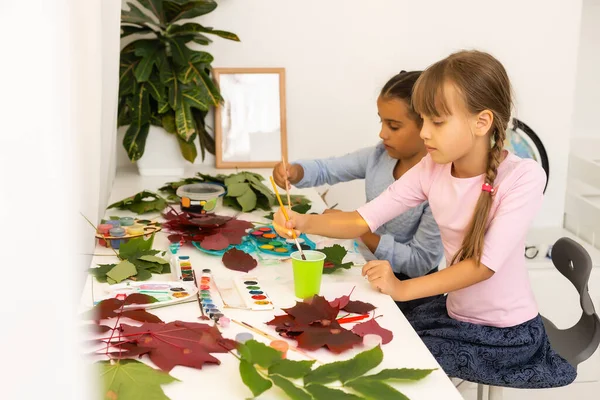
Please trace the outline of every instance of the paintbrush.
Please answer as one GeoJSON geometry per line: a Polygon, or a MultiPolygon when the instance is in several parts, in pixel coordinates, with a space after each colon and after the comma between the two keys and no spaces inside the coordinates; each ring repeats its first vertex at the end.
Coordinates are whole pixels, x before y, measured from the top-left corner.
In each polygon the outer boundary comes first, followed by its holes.
{"type": "MultiPolygon", "coordinates": [[[[273,336],[245,322],[240,322],[233,319],[231,321],[239,325],[260,335],[272,341],[276,340],[280,340],[282,339],[273,336]]],[[[301,350],[294,346],[289,345],[290,350],[297,352],[312,360],[319,362],[319,361],[307,353],[301,350]]]]}
{"type": "Polygon", "coordinates": [[[201,315],[200,319],[204,320],[208,320],[209,318],[205,315],[204,308],[201,301],[200,295],[200,291],[196,278],[195,272],[194,270],[192,271],[194,283],[197,289],[198,289],[197,296],[197,300],[199,307],[201,311],[201,315]]]}
{"type": "MultiPolygon", "coordinates": [[[[285,208],[283,204],[275,183],[272,176],[270,176],[270,180],[274,189],[277,199],[280,205],[282,211],[287,222],[288,220],[289,222],[289,217],[285,208]]],[[[306,258],[303,252],[299,242],[295,233],[295,229],[292,229],[291,232],[297,248],[300,253],[302,260],[306,260],[306,258]]]]}
{"type": "Polygon", "coordinates": [[[285,160],[285,158],[282,158],[282,160],[284,168],[286,175],[286,190],[288,205],[288,207],[291,211],[292,206],[289,188],[289,182],[287,176],[288,171],[287,168],[285,160]]]}

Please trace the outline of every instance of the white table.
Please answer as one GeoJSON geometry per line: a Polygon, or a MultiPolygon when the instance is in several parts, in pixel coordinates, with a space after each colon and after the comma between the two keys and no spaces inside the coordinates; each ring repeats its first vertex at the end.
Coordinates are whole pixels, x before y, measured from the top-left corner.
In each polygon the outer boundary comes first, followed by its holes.
{"type": "MultiPolygon", "coordinates": [[[[360,268],[355,268],[323,277],[321,294],[330,300],[349,293],[355,287],[351,299],[369,302],[377,306],[376,315],[382,315],[378,320],[381,326],[394,332],[394,340],[383,346],[384,360],[374,372],[387,368],[439,368],[420,382],[392,384],[412,400],[441,399],[449,400],[462,398],[391,298],[372,290],[360,274],[360,268]]],[[[162,386],[165,392],[172,400],[188,399],[192,393],[205,398],[240,399],[251,397],[251,393],[241,380],[238,368],[238,360],[229,354],[212,354],[221,360],[220,366],[207,365],[201,370],[177,366],[170,374],[181,381],[162,386]]],[[[294,306],[293,284],[291,270],[291,264],[288,260],[277,265],[260,265],[249,273],[260,278],[277,309],[271,311],[252,311],[232,309],[224,309],[225,316],[246,322],[277,337],[274,329],[264,324],[276,315],[284,314],[279,308],[294,306]]],[[[111,195],[110,203],[116,201],[145,189],[155,190],[166,182],[179,179],[175,177],[143,178],[133,172],[118,173],[111,195]]],[[[242,273],[226,269],[219,258],[204,254],[194,248],[185,246],[180,250],[180,254],[189,256],[198,276],[203,268],[210,268],[218,285],[229,286],[233,275],[242,273]]],[[[198,322],[200,313],[197,302],[150,310],[165,322],[177,320],[198,322]]],[[[88,275],[80,302],[81,311],[88,309],[93,303],[92,292],[97,296],[109,285],[99,283],[88,275]]],[[[350,358],[365,348],[358,346],[337,356],[324,349],[311,353],[316,360],[326,363],[350,358]]],[[[98,246],[91,264],[115,262],[116,258],[109,249],[98,246]]],[[[314,212],[323,211],[325,205],[314,189],[293,191],[304,195],[311,199],[314,212]]],[[[233,323],[228,328],[222,329],[222,336],[233,339],[238,332],[250,332],[233,323]]],[[[168,246],[167,234],[159,233],[155,236],[154,249],[166,250],[168,246]]],[[[282,391],[275,387],[258,397],[262,399],[286,398],[282,391]]],[[[238,218],[265,222],[261,217],[267,213],[260,210],[250,214],[242,214],[238,218]]],[[[336,242],[351,248],[352,241],[338,241],[317,237],[310,238],[327,246],[336,242]]],[[[127,211],[107,210],[106,215],[133,215],[127,211]]],[[[306,359],[303,355],[290,350],[287,355],[291,359],[306,359]]],[[[153,276],[153,281],[173,279],[169,274],[153,276]]],[[[216,211],[220,214],[231,215],[236,211],[226,208],[216,211]]],[[[347,256],[360,260],[363,255],[355,252],[347,256]]],[[[268,343],[267,339],[254,333],[254,339],[268,343]]],[[[212,174],[225,172],[204,169],[203,172],[212,174]]],[[[255,170],[267,177],[271,171],[255,170]]],[[[152,365],[146,356],[141,360],[152,365]]],[[[295,341],[290,340],[290,344],[295,345],[295,341]]],[[[348,329],[353,325],[345,324],[348,329]]]]}

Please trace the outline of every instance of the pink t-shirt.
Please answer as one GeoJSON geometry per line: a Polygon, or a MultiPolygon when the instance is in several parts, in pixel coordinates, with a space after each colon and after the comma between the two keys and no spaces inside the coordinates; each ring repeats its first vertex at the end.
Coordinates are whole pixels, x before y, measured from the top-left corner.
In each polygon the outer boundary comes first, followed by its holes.
{"type": "MultiPolygon", "coordinates": [[[[534,160],[520,158],[509,152],[500,165],[495,183],[496,192],[490,213],[481,262],[496,273],[487,280],[448,294],[447,309],[450,316],[455,319],[482,325],[501,327],[515,326],[534,318],[539,312],[531,289],[525,264],[524,251],[526,233],[542,202],[546,176],[541,166],[534,160]]],[[[484,175],[468,178],[456,178],[451,175],[451,164],[436,164],[429,155],[406,173],[377,198],[357,209],[372,231],[396,216],[428,199],[434,217],[439,227],[448,264],[460,246],[484,183],[484,175]]]]}

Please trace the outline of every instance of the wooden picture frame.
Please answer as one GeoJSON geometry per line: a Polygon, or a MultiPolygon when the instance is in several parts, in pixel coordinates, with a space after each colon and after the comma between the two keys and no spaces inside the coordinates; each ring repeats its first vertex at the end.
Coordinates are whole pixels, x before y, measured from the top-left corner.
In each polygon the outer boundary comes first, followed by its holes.
{"type": "Polygon", "coordinates": [[[215,108],[214,120],[216,168],[271,168],[283,159],[287,159],[286,108],[285,95],[285,68],[213,68],[212,76],[224,99],[223,104],[215,108]]]}

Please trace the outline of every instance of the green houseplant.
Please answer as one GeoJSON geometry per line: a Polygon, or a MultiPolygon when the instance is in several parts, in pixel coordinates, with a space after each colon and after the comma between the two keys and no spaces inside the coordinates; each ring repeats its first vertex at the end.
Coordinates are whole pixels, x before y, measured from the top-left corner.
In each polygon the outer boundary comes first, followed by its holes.
{"type": "Polygon", "coordinates": [[[162,127],[167,132],[176,137],[183,157],[192,163],[197,157],[196,138],[198,141],[203,161],[206,151],[214,155],[215,147],[214,139],[207,130],[205,119],[208,110],[222,101],[218,88],[210,78],[212,55],[203,51],[194,50],[187,45],[193,43],[204,46],[212,42],[206,34],[218,36],[229,40],[240,41],[235,34],[210,28],[189,20],[212,12],[218,6],[214,0],[137,0],[137,2],[127,2],[129,10],[122,10],[121,21],[122,37],[132,41],[121,50],[118,113],[118,126],[129,126],[122,141],[130,161],[135,162],[143,156],[150,125],[162,127]]]}

